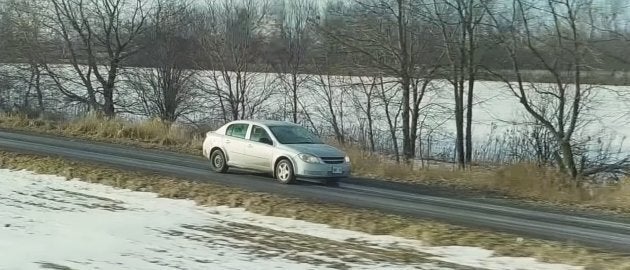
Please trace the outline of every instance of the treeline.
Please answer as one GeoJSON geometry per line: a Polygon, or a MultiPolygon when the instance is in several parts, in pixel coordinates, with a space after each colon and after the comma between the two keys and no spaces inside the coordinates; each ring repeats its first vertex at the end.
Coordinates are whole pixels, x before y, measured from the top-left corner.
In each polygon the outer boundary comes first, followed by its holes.
{"type": "MultiPolygon", "coordinates": [[[[268,0],[253,4],[256,10],[247,7],[247,1],[242,0],[210,1],[193,4],[191,0],[177,1],[109,1],[111,5],[125,9],[141,8],[144,28],[165,28],[158,33],[149,33],[145,31],[135,37],[137,55],[125,60],[125,66],[152,67],[155,63],[146,55],[151,55],[154,43],[167,37],[177,44],[180,64],[188,68],[213,68],[213,61],[207,58],[200,38],[209,34],[218,11],[232,5],[234,15],[241,18],[231,25],[220,26],[237,36],[250,35],[254,43],[251,60],[260,69],[279,65],[283,58],[292,56],[286,54],[296,47],[305,47],[300,53],[304,61],[303,73],[313,73],[317,71],[314,61],[322,62],[322,51],[329,50],[335,57],[325,62],[338,74],[358,73],[355,65],[364,67],[359,72],[376,73],[379,69],[371,68],[371,60],[361,55],[361,50],[340,46],[339,41],[329,37],[322,30],[329,29],[352,36],[366,30],[362,21],[382,23],[384,17],[396,15],[383,13],[398,1],[356,1],[308,1],[268,0]],[[259,13],[258,21],[245,21],[252,12],[259,13]],[[248,28],[254,31],[250,34],[241,33],[248,28]]],[[[41,1],[3,0],[0,30],[2,49],[0,59],[4,62],[22,62],[28,59],[25,41],[39,34],[31,31],[42,30],[44,35],[38,42],[42,51],[51,62],[68,63],[71,59],[62,37],[39,27],[52,27],[43,20],[54,19],[53,13],[41,16],[34,22],[26,22],[28,14],[54,11],[55,2],[70,7],[85,6],[86,11],[91,6],[106,5],[107,1],[41,1]],[[41,29],[27,29],[33,27],[41,29]]],[[[585,62],[592,70],[629,71],[626,37],[630,31],[630,25],[625,3],[621,0],[594,1],[590,0],[572,1],[567,4],[593,18],[580,18],[581,28],[588,36],[590,47],[597,52],[587,56],[585,62]],[[583,20],[593,20],[592,24],[583,20]]],[[[419,16],[422,21],[430,22],[438,14],[429,14],[433,4],[452,6],[452,10],[444,9],[451,16],[457,16],[456,5],[463,6],[469,2],[479,12],[482,6],[490,8],[504,19],[496,25],[490,22],[490,17],[483,15],[483,19],[476,28],[477,44],[479,54],[478,65],[491,70],[508,70],[512,68],[507,52],[497,49],[497,38],[512,27],[506,16],[516,1],[474,1],[410,0],[408,4],[410,9],[425,9],[412,11],[409,16],[419,16]]],[[[417,25],[416,35],[435,39],[434,48],[423,48],[428,53],[441,53],[440,42],[435,33],[441,31],[434,25],[417,25]]],[[[542,70],[544,66],[533,59],[533,54],[523,46],[519,54],[525,70],[542,70]]],[[[535,33],[543,35],[542,31],[555,31],[540,24],[550,19],[543,9],[530,18],[536,25],[535,33]]],[[[536,8],[547,8],[544,1],[523,1],[529,10],[536,8]]],[[[382,30],[391,31],[391,25],[381,24],[382,30]]],[[[544,33],[554,35],[558,33],[544,33]]]]}
{"type": "Polygon", "coordinates": [[[627,82],[630,59],[630,20],[625,0],[356,0],[348,1],[284,0],[212,0],[206,1],[128,0],[5,0],[0,3],[0,62],[11,63],[25,75],[20,107],[32,108],[40,114],[47,110],[45,92],[63,97],[64,102],[78,104],[111,118],[118,113],[135,113],[174,122],[192,114],[211,113],[223,121],[259,116],[272,96],[279,93],[285,98],[283,118],[317,127],[312,115],[320,115],[340,144],[348,141],[343,109],[349,102],[361,117],[363,140],[369,149],[375,150],[376,116],[386,125],[396,158],[411,161],[421,155],[423,124],[427,117],[435,117],[436,107],[455,121],[455,160],[462,169],[474,162],[473,130],[476,80],[502,81],[527,112],[537,133],[530,136],[535,140],[538,159],[552,164],[575,179],[603,172],[617,172],[628,167],[628,157],[611,161],[609,155],[599,155],[595,158],[582,153],[584,142],[576,138],[592,106],[588,103],[596,90],[592,83],[622,84],[627,82]],[[435,88],[436,81],[445,82],[453,104],[427,104],[427,97],[435,88]],[[314,93],[321,103],[311,110],[305,105],[307,93],[314,93]],[[360,76],[341,82],[339,76],[360,76]],[[345,94],[351,99],[345,106],[341,100],[345,94]],[[547,84],[530,84],[536,80],[547,84]]]}

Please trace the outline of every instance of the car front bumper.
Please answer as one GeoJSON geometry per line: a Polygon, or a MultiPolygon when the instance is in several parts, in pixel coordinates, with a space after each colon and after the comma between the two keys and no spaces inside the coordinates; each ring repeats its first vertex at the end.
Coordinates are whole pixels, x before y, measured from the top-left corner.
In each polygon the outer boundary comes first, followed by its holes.
{"type": "Polygon", "coordinates": [[[307,163],[302,161],[298,159],[296,166],[296,173],[297,177],[306,178],[346,178],[350,176],[351,172],[350,164],[346,163],[338,164],[317,164],[307,163]]]}

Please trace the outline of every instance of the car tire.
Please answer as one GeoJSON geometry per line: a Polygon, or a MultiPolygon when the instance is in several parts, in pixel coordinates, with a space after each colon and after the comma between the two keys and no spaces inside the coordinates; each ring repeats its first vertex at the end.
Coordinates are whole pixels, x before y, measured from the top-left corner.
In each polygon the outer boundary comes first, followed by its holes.
{"type": "Polygon", "coordinates": [[[210,157],[210,161],[212,170],[219,173],[223,173],[227,172],[228,168],[224,153],[220,150],[215,150],[211,153],[210,157]]]}
{"type": "Polygon", "coordinates": [[[296,177],[295,176],[294,168],[292,164],[289,160],[285,159],[281,159],[276,165],[275,168],[275,174],[274,172],[275,177],[280,183],[285,184],[290,184],[294,182],[295,182],[296,177]]]}

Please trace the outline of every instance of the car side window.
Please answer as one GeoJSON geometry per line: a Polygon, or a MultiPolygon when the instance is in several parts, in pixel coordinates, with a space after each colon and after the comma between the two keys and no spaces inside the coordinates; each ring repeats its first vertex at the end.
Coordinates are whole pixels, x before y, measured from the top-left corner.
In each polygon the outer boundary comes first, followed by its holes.
{"type": "Polygon", "coordinates": [[[233,124],[228,127],[226,131],[226,135],[233,137],[245,139],[247,131],[249,125],[247,124],[233,124]]]}
{"type": "Polygon", "coordinates": [[[270,137],[265,129],[259,126],[254,125],[252,128],[250,136],[250,140],[253,141],[260,142],[265,142],[260,140],[262,139],[266,139],[268,143],[269,142],[271,141],[270,137]]]}

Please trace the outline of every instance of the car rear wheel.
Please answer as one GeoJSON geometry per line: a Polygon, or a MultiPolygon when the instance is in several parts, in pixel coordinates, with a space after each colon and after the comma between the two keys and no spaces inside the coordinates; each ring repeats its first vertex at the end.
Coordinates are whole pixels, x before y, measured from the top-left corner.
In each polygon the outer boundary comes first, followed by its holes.
{"type": "Polygon", "coordinates": [[[276,164],[275,171],[275,178],[281,183],[286,184],[290,184],[294,182],[295,180],[295,176],[294,169],[292,163],[288,160],[284,159],[280,161],[276,164]]]}
{"type": "Polygon", "coordinates": [[[228,168],[224,153],[220,150],[216,150],[212,152],[210,157],[211,165],[212,170],[216,172],[223,173],[227,172],[228,168]]]}

